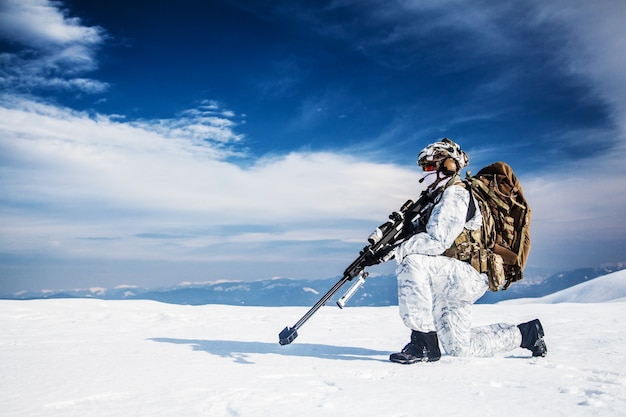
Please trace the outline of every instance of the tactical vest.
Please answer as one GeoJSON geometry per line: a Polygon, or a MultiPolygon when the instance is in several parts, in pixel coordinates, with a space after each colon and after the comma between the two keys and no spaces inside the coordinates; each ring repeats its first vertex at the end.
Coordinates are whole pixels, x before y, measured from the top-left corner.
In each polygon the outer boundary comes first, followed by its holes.
{"type": "MultiPolygon", "coordinates": [[[[488,249],[490,243],[485,241],[494,239],[487,234],[494,230],[493,219],[491,216],[482,216],[482,223],[481,227],[475,230],[464,228],[460,235],[456,238],[452,246],[445,251],[443,255],[469,263],[475,269],[480,273],[486,273],[489,284],[489,289],[495,292],[504,284],[506,280],[501,256],[495,254],[492,250],[488,249]]],[[[468,190],[470,194],[470,203],[466,220],[467,222],[474,216],[476,208],[476,201],[472,192],[468,190]]],[[[466,183],[461,184],[467,189],[466,183]]],[[[485,211],[481,210],[481,214],[485,211]]]]}

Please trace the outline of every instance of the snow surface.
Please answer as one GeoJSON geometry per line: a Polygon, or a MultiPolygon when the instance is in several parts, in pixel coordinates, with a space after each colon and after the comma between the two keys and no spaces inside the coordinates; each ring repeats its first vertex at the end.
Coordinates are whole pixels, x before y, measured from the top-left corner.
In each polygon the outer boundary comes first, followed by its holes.
{"type": "MultiPolygon", "coordinates": [[[[615,274],[593,280],[594,286],[613,286],[618,302],[514,304],[475,305],[474,321],[476,325],[500,321],[517,323],[539,317],[544,325],[549,352],[547,358],[531,358],[528,350],[520,349],[491,358],[459,358],[447,356],[432,364],[400,365],[388,362],[388,354],[403,347],[410,333],[402,326],[396,307],[321,308],[299,331],[300,336],[288,347],[277,344],[279,331],[298,320],[309,308],[293,307],[182,306],[148,301],[107,301],[91,299],[0,301],[0,414],[5,417],[76,416],[154,417],[161,416],[355,416],[359,417],[450,416],[512,417],[517,416],[624,416],[626,408],[626,294],[620,294],[626,274],[616,279],[615,274]]],[[[568,291],[580,301],[593,293],[588,282],[568,291]]]]}
{"type": "Polygon", "coordinates": [[[595,303],[613,301],[626,301],[626,270],[621,270],[577,285],[553,294],[538,298],[532,299],[518,299],[505,301],[512,303],[561,303],[565,302],[586,303],[595,303]]]}

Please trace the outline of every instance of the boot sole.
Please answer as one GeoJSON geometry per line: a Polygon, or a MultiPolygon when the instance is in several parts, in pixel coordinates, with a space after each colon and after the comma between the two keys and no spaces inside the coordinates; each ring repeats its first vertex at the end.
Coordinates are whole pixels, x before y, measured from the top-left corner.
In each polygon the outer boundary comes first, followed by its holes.
{"type": "Polygon", "coordinates": [[[424,358],[420,357],[404,358],[395,358],[391,356],[390,356],[389,360],[394,363],[396,363],[406,365],[414,364],[420,362],[425,362],[423,363],[431,362],[435,362],[439,360],[439,358],[424,358]]]}

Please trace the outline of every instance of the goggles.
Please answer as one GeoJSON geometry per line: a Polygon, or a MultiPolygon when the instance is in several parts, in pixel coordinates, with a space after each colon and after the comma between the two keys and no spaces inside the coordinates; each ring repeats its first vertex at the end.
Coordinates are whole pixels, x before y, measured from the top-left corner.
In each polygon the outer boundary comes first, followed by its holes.
{"type": "Polygon", "coordinates": [[[436,171],[437,167],[436,163],[426,163],[422,165],[422,168],[424,172],[429,172],[436,171]]]}

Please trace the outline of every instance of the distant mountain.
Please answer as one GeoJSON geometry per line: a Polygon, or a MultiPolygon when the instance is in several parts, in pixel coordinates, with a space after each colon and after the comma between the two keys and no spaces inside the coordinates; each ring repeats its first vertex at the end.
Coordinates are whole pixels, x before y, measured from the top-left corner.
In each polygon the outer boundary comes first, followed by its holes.
{"type": "MultiPolygon", "coordinates": [[[[152,300],[174,304],[194,305],[215,304],[262,306],[312,306],[336,283],[339,277],[326,279],[314,280],[295,280],[286,278],[254,281],[235,281],[200,284],[189,284],[156,290],[126,286],[113,289],[97,288],[35,292],[24,292],[0,297],[6,299],[22,300],[29,299],[68,298],[91,298],[111,300],[132,299],[152,300]]],[[[488,304],[516,298],[535,298],[544,296],[621,269],[626,267],[620,266],[581,269],[555,274],[538,283],[532,281],[515,283],[509,289],[495,293],[487,292],[477,303],[488,304]]],[[[385,275],[368,278],[364,285],[349,302],[347,306],[385,306],[397,304],[397,287],[395,275],[385,275]]],[[[348,282],[329,303],[333,303],[350,287],[348,282]]]]}
{"type": "MultiPolygon", "coordinates": [[[[135,299],[149,299],[168,303],[196,305],[209,304],[248,305],[261,306],[310,306],[314,304],[330,289],[335,285],[339,278],[335,278],[316,280],[297,280],[281,278],[277,279],[248,282],[226,282],[197,286],[179,287],[158,291],[147,291],[128,298],[135,299]]],[[[369,278],[361,289],[350,301],[349,306],[380,306],[397,304],[397,297],[396,280],[394,276],[381,276],[369,278]]],[[[334,303],[350,287],[351,283],[347,283],[329,303],[334,303]]]]}
{"type": "MultiPolygon", "coordinates": [[[[195,305],[214,304],[267,306],[309,306],[314,304],[337,282],[338,278],[314,280],[298,280],[283,278],[248,282],[244,281],[234,281],[200,284],[189,284],[160,289],[149,289],[134,287],[128,287],[113,289],[96,288],[37,292],[22,292],[17,294],[5,295],[0,298],[17,300],[67,298],[90,298],[110,300],[127,299],[146,299],[175,304],[195,305]]],[[[372,306],[385,305],[392,305],[397,302],[395,276],[382,276],[368,279],[363,287],[351,300],[350,305],[372,306]]],[[[348,282],[331,302],[335,301],[350,287],[348,282]]]]}

